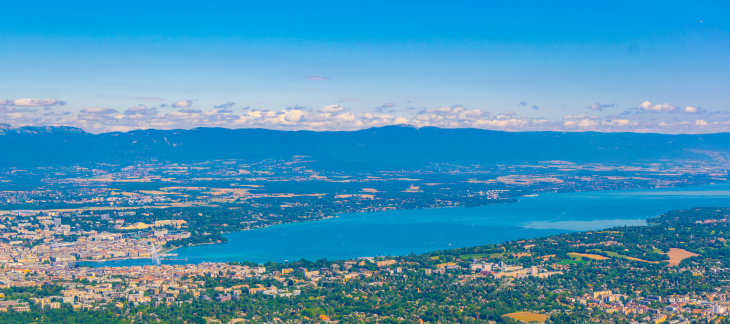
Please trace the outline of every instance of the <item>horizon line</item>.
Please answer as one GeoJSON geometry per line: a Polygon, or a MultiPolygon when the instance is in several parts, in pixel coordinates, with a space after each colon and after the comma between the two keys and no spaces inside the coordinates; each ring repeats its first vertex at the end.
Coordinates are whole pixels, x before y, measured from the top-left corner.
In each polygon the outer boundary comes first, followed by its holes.
{"type": "Polygon", "coordinates": [[[12,124],[0,123],[0,135],[4,135],[4,131],[9,130],[18,130],[40,128],[71,129],[78,130],[90,135],[115,134],[125,134],[140,131],[190,131],[202,129],[243,130],[259,130],[283,132],[311,132],[316,133],[339,132],[357,132],[375,129],[392,128],[409,128],[417,130],[424,129],[455,130],[468,130],[494,132],[509,133],[584,133],[607,134],[626,134],[649,135],[667,135],[671,136],[690,135],[690,136],[709,135],[730,134],[730,131],[699,133],[665,133],[653,131],[626,131],[628,130],[616,131],[582,130],[557,130],[553,129],[531,130],[494,129],[470,127],[447,127],[426,125],[420,126],[407,123],[366,127],[354,129],[297,129],[293,128],[289,129],[258,127],[235,127],[213,126],[200,126],[188,128],[139,128],[122,131],[112,131],[92,132],[81,127],[68,125],[27,125],[14,127],[12,124]]]}

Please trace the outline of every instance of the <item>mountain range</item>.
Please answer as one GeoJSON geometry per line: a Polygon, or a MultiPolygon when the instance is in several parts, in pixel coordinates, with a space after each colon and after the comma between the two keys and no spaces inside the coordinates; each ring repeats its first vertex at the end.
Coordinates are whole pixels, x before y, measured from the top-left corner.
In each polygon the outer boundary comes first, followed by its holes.
{"type": "Polygon", "coordinates": [[[709,159],[711,155],[725,155],[730,153],[730,133],[691,135],[679,135],[628,133],[566,132],[508,132],[474,129],[446,129],[431,127],[390,126],[353,131],[290,131],[259,129],[198,128],[187,130],[141,130],[93,134],[71,127],[14,127],[0,123],[0,167],[29,168],[51,166],[89,165],[104,163],[124,165],[150,161],[187,163],[229,159],[257,161],[265,159],[291,158],[296,155],[309,156],[315,168],[341,170],[398,169],[412,169],[435,163],[456,163],[466,165],[520,164],[551,160],[562,160],[579,163],[616,163],[653,162],[665,159],[709,159]]]}

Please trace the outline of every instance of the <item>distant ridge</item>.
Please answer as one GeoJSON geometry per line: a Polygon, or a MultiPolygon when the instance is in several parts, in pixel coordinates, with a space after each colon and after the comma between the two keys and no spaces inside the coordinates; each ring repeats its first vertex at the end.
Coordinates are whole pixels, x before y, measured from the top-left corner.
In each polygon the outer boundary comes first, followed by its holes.
{"type": "Polygon", "coordinates": [[[6,124],[0,124],[0,166],[24,168],[105,163],[127,165],[139,162],[162,161],[186,163],[228,159],[260,160],[270,158],[289,158],[295,155],[311,156],[317,168],[357,170],[417,168],[434,163],[483,164],[514,164],[553,160],[562,160],[584,163],[614,163],[649,162],[665,159],[708,159],[708,151],[725,155],[730,154],[730,134],[674,135],[627,133],[508,132],[474,129],[444,129],[432,127],[390,126],[353,131],[287,131],[260,129],[197,128],[189,130],[137,130],[124,133],[119,132],[91,134],[75,127],[27,127],[13,128],[6,124]]]}

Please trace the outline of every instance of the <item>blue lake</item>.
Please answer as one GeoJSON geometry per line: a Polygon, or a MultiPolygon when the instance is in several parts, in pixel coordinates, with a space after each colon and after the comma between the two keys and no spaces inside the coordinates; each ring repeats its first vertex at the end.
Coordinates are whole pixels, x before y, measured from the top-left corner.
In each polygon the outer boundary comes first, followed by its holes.
{"type": "MultiPolygon", "coordinates": [[[[471,208],[445,208],[345,214],[327,220],[287,224],[227,234],[228,242],[223,244],[205,245],[177,249],[173,253],[188,261],[163,261],[163,263],[183,263],[249,261],[262,263],[268,261],[280,262],[304,259],[314,260],[325,258],[330,260],[382,255],[402,255],[461,247],[466,247],[526,238],[531,238],[573,231],[594,230],[627,225],[644,225],[646,219],[674,209],[697,207],[730,207],[730,184],[711,185],[679,188],[544,194],[533,197],[522,197],[519,202],[471,208]]],[[[83,263],[96,266],[149,265],[151,260],[123,260],[117,261],[83,263]]]]}

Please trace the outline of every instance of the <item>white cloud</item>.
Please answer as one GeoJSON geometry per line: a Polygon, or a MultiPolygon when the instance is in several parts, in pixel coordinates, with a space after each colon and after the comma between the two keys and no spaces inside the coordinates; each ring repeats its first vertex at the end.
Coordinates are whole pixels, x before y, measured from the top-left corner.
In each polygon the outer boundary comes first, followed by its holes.
{"type": "Polygon", "coordinates": [[[186,108],[191,106],[192,102],[192,100],[184,100],[173,103],[171,106],[173,107],[180,108],[186,108]]]}
{"type": "Polygon", "coordinates": [[[65,104],[61,101],[56,99],[47,99],[27,98],[23,98],[21,99],[17,99],[14,101],[14,105],[17,106],[51,106],[61,104],[65,104]]]}
{"type": "Polygon", "coordinates": [[[357,117],[353,114],[348,112],[346,113],[339,114],[335,116],[335,119],[344,122],[353,122],[357,120],[357,117]]]}
{"type": "Polygon", "coordinates": [[[344,108],[340,105],[330,105],[326,106],[320,107],[318,111],[324,113],[334,113],[339,112],[344,110],[344,108]]]}
{"type": "Polygon", "coordinates": [[[641,111],[650,112],[681,112],[697,114],[704,113],[706,112],[702,109],[694,106],[686,106],[685,108],[681,108],[677,106],[668,103],[660,104],[654,104],[649,101],[643,101],[638,107],[641,111]]]}
{"type": "Polygon", "coordinates": [[[581,119],[577,120],[569,120],[565,122],[564,121],[564,126],[569,128],[576,127],[583,128],[594,127],[600,124],[600,122],[590,119],[581,119]]]}
{"type": "Polygon", "coordinates": [[[0,105],[25,107],[32,106],[45,106],[64,105],[65,102],[55,99],[49,99],[27,98],[19,98],[21,99],[10,100],[4,99],[0,99],[0,105]]]}
{"type": "Polygon", "coordinates": [[[294,109],[285,112],[282,117],[283,120],[289,122],[298,122],[303,120],[307,114],[308,113],[302,110],[294,109]]]}
{"type": "MultiPolygon", "coordinates": [[[[15,126],[34,125],[64,125],[80,127],[90,132],[120,131],[155,128],[162,129],[186,129],[198,127],[255,128],[298,130],[353,130],[399,124],[409,124],[416,127],[473,128],[512,131],[616,131],[692,133],[726,132],[730,130],[730,115],[718,113],[709,114],[701,108],[693,106],[679,108],[669,104],[656,105],[649,102],[642,103],[639,109],[646,111],[669,112],[673,114],[624,114],[617,116],[598,117],[587,114],[568,114],[557,120],[524,117],[510,111],[494,114],[484,110],[458,106],[447,106],[428,108],[419,111],[409,110],[384,112],[379,106],[370,111],[356,112],[339,105],[327,105],[315,110],[304,108],[291,108],[275,110],[259,109],[231,110],[227,104],[206,108],[190,107],[192,101],[187,100],[176,104],[179,109],[175,111],[160,111],[160,106],[137,105],[118,110],[105,107],[90,107],[75,113],[62,111],[39,109],[33,106],[16,106],[14,100],[0,100],[0,123],[7,123],[15,126]],[[693,118],[698,114],[705,114],[702,119],[693,118]]],[[[46,103],[40,100],[19,103],[28,105],[46,103]]]]}
{"type": "Polygon", "coordinates": [[[653,112],[673,112],[678,110],[678,107],[668,104],[670,103],[658,104],[653,104],[649,101],[644,101],[637,107],[640,109],[644,111],[653,112]]]}
{"type": "Polygon", "coordinates": [[[629,121],[631,120],[625,119],[612,119],[614,120],[604,121],[603,120],[602,124],[610,126],[624,127],[627,126],[635,125],[638,123],[634,122],[629,121]]]}
{"type": "Polygon", "coordinates": [[[548,122],[543,119],[530,119],[518,118],[514,112],[507,112],[494,116],[485,111],[477,109],[468,109],[462,106],[447,106],[421,111],[415,115],[408,123],[418,127],[431,126],[447,128],[476,128],[499,129],[511,130],[526,129],[535,129],[548,122]]]}
{"type": "Polygon", "coordinates": [[[684,112],[694,114],[702,114],[707,113],[707,111],[701,108],[692,106],[686,106],[683,110],[684,112]]]}

